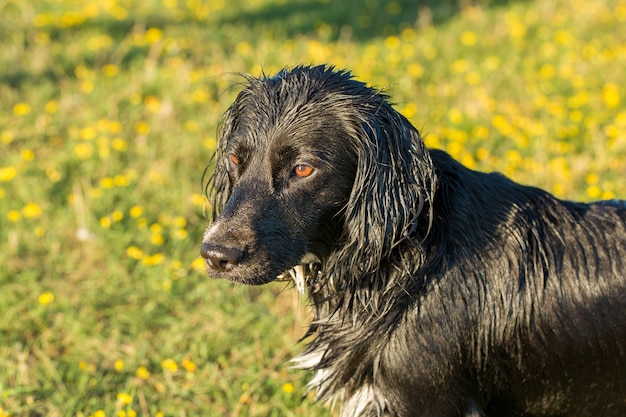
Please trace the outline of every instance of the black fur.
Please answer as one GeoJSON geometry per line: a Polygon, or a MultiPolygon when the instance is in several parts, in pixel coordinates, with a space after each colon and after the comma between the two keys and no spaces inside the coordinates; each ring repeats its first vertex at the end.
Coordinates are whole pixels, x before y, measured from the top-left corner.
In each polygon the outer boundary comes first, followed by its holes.
{"type": "Polygon", "coordinates": [[[223,117],[213,175],[208,186],[216,222],[207,230],[202,249],[210,275],[248,284],[264,284],[297,265],[307,252],[315,254],[321,264],[307,275],[306,292],[313,307],[312,340],[299,360],[302,366],[318,371],[312,384],[319,398],[343,402],[342,416],[626,416],[626,206],[619,201],[588,204],[562,201],[541,190],[517,184],[498,174],[484,174],[467,169],[441,151],[426,149],[418,131],[389,105],[385,95],[330,67],[298,67],[271,77],[247,78],[248,85],[223,117]],[[314,167],[313,175],[302,178],[293,173],[298,164],[314,167]]]}

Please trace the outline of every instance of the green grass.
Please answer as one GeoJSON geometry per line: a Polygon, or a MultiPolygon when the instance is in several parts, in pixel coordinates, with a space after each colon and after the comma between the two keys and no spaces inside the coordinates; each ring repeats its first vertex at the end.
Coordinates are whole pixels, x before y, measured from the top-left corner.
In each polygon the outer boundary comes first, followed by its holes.
{"type": "Polygon", "coordinates": [[[473,169],[504,172],[517,181],[546,188],[563,198],[589,200],[626,196],[626,1],[620,0],[477,1],[424,2],[422,8],[409,1],[187,1],[179,0],[35,1],[9,0],[0,3],[0,235],[0,416],[322,416],[331,414],[304,395],[307,375],[284,364],[303,348],[298,342],[307,327],[306,301],[280,283],[251,289],[207,278],[198,252],[206,221],[200,179],[214,149],[216,124],[238,90],[239,73],[271,73],[286,65],[328,63],[351,69],[358,78],[387,89],[397,106],[425,134],[428,145],[444,148],[473,169]]]}

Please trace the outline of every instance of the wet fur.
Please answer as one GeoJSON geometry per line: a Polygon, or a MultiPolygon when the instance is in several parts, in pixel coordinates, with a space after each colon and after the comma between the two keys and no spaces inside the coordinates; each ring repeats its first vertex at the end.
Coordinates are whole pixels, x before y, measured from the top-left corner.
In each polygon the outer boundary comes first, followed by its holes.
{"type": "Polygon", "coordinates": [[[519,185],[500,175],[470,171],[442,151],[426,149],[418,131],[389,104],[385,95],[353,79],[349,73],[326,67],[298,67],[270,77],[251,78],[223,119],[209,192],[216,222],[206,231],[202,254],[237,253],[237,261],[218,271],[207,261],[210,275],[248,284],[263,284],[296,265],[309,252],[320,258],[321,270],[306,281],[306,292],[315,314],[308,335],[311,341],[296,363],[317,372],[311,384],[320,399],[340,403],[343,416],[626,416],[626,206],[620,201],[585,204],[560,200],[540,189],[519,185]],[[311,178],[294,178],[291,167],[304,161],[316,169],[311,178]],[[228,156],[234,152],[244,162],[233,168],[228,156]]]}

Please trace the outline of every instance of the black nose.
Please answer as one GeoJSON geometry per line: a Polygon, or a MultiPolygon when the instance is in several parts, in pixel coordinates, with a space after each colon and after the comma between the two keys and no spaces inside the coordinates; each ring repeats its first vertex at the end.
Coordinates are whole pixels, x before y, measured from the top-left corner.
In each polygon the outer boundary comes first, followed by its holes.
{"type": "Polygon", "coordinates": [[[241,250],[212,244],[204,241],[201,248],[201,253],[202,257],[208,260],[208,264],[211,269],[221,272],[231,271],[241,260],[243,254],[241,250]]]}

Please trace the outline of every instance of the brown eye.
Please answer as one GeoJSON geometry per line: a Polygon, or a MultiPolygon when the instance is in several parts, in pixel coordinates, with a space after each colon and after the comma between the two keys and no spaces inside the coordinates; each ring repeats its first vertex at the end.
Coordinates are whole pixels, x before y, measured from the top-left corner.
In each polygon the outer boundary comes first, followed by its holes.
{"type": "Polygon", "coordinates": [[[313,172],[314,171],[313,167],[312,167],[308,165],[297,165],[294,169],[294,174],[298,176],[299,177],[304,178],[310,176],[313,172]]]}
{"type": "Polygon", "coordinates": [[[229,157],[232,164],[236,166],[240,164],[240,161],[238,157],[234,154],[230,154],[229,157]]]}

